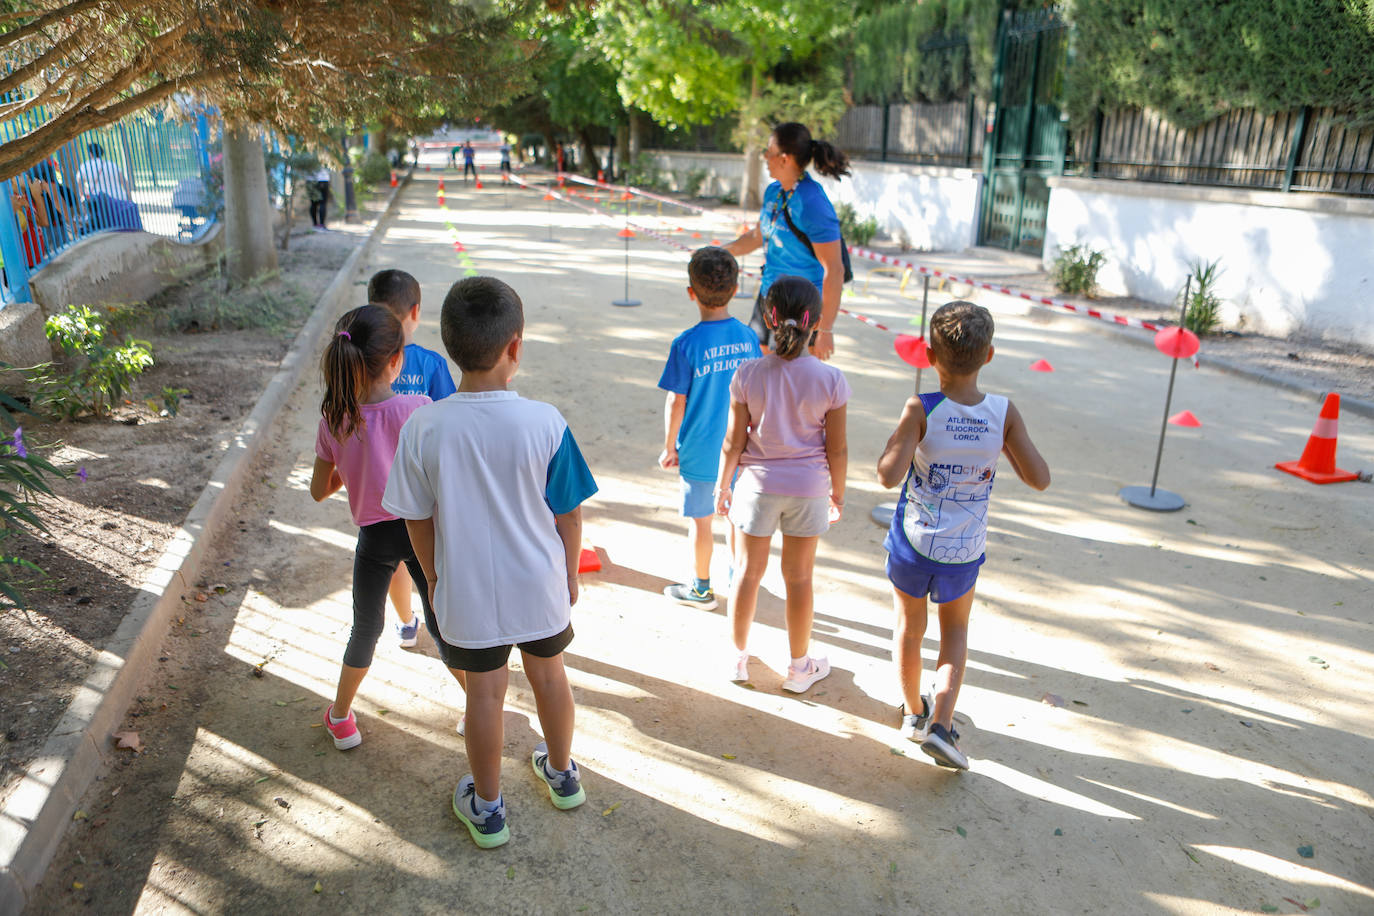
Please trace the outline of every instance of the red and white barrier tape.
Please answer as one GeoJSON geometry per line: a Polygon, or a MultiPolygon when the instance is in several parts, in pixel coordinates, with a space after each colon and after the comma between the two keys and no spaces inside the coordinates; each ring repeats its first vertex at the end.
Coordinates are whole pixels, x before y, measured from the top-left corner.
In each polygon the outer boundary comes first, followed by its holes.
{"type": "Polygon", "coordinates": [[[600,182],[571,173],[556,173],[555,177],[610,191],[629,192],[659,202],[669,204],[722,220],[729,218],[715,211],[651,192],[629,185],[617,185],[607,182],[600,182]]]}

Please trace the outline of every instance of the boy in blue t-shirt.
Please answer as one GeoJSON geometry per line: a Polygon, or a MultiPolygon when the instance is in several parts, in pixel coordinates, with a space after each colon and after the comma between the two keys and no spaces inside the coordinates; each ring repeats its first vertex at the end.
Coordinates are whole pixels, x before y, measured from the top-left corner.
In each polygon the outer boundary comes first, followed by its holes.
{"type": "MultiPolygon", "coordinates": [[[[407,272],[395,269],[385,269],[373,275],[368,284],[368,303],[389,308],[400,321],[404,332],[404,359],[401,373],[392,385],[394,394],[422,394],[437,402],[453,393],[456,389],[444,357],[413,342],[411,338],[419,322],[421,291],[417,279],[407,272]]],[[[408,649],[416,645],[422,618],[413,614],[411,608],[411,578],[404,564],[399,564],[389,587],[389,595],[399,619],[396,630],[400,645],[408,649]]]]}
{"type": "Polygon", "coordinates": [[[709,579],[713,543],[712,520],[715,515],[714,487],[729,413],[731,377],[741,362],[762,356],[755,332],[727,314],[727,307],[737,288],[738,263],[728,250],[710,245],[694,252],[690,261],[688,294],[698,307],[701,321],[675,338],[658,386],[666,391],[664,448],[658,460],[663,469],[678,467],[681,479],[682,515],[692,520],[689,531],[694,553],[694,577],[690,584],[672,584],[663,590],[666,596],[686,605],[712,609],[718,606],[709,579]]]}

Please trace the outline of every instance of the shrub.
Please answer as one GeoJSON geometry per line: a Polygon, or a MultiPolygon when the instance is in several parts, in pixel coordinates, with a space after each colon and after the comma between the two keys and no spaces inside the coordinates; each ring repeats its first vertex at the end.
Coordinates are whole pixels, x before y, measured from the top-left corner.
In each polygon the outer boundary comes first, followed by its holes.
{"type": "Polygon", "coordinates": [[[1185,288],[1188,298],[1186,309],[1183,319],[1183,326],[1199,335],[1205,335],[1216,331],[1220,325],[1219,310],[1222,302],[1214,291],[1216,283],[1221,273],[1220,260],[1209,262],[1198,261],[1192,264],[1189,276],[1189,283],[1185,288]]]}
{"type": "Polygon", "coordinates": [[[698,197],[701,189],[709,175],[708,170],[699,168],[697,169],[692,169],[685,178],[683,189],[685,194],[689,197],[698,197]]]}
{"type": "MultiPolygon", "coordinates": [[[[11,574],[21,570],[42,574],[42,570],[31,562],[11,554],[3,547],[6,539],[21,530],[45,532],[47,527],[31,507],[33,497],[40,494],[53,495],[48,479],[65,476],[43,458],[30,451],[17,415],[32,414],[28,407],[4,391],[0,391],[0,427],[10,437],[0,442],[0,568],[11,574]]],[[[0,593],[14,606],[22,604],[18,590],[5,578],[0,578],[0,593]]],[[[0,371],[13,368],[0,362],[0,371]]]]}
{"type": "Polygon", "coordinates": [[[1092,296],[1096,289],[1098,271],[1108,258],[1105,252],[1095,250],[1085,244],[1077,244],[1061,249],[1056,258],[1052,269],[1053,281],[1057,289],[1065,293],[1092,296]]]}
{"type": "Polygon", "coordinates": [[[840,224],[841,232],[846,242],[866,247],[877,232],[878,226],[876,218],[870,217],[860,220],[854,207],[845,201],[836,206],[836,213],[840,224]]]}
{"type": "Polygon", "coordinates": [[[45,323],[45,335],[61,347],[69,370],[64,372],[51,363],[37,367],[30,379],[38,388],[37,400],[44,410],[62,419],[72,419],[86,412],[99,416],[107,414],[131,387],[133,379],[153,365],[152,353],[148,342],[132,338],[121,342],[105,321],[87,306],[69,306],[63,313],[49,317],[45,323]]]}
{"type": "Polygon", "coordinates": [[[665,184],[663,176],[659,170],[655,156],[649,152],[641,151],[626,170],[626,183],[632,185],[648,189],[661,189],[665,184]]]}
{"type": "Polygon", "coordinates": [[[384,187],[389,184],[391,169],[390,163],[384,154],[375,151],[371,151],[362,157],[355,174],[355,180],[359,185],[370,188],[384,187]]]}

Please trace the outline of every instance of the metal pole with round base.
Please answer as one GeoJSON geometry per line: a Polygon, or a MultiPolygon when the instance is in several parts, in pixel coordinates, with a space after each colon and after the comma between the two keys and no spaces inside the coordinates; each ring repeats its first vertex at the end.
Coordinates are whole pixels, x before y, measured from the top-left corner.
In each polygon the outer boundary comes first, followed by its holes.
{"type": "Polygon", "coordinates": [[[641,305],[641,301],[629,297],[629,241],[634,235],[633,231],[627,226],[617,234],[625,240],[625,293],[622,299],[613,300],[611,304],[618,307],[635,307],[641,305]]]}

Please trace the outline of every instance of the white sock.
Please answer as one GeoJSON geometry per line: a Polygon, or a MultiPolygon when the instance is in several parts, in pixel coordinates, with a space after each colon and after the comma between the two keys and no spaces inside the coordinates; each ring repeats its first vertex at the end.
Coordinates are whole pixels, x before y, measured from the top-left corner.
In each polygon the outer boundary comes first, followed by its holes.
{"type": "Polygon", "coordinates": [[[791,659],[791,666],[794,670],[801,671],[809,670],[809,656],[804,655],[800,657],[791,659]]]}
{"type": "Polygon", "coordinates": [[[337,725],[344,723],[348,717],[340,718],[336,718],[333,714],[332,706],[329,715],[330,724],[337,725]]]}
{"type": "Polygon", "coordinates": [[[499,805],[499,796],[497,800],[489,801],[474,793],[476,807],[479,812],[487,812],[495,810],[499,805]]]}

